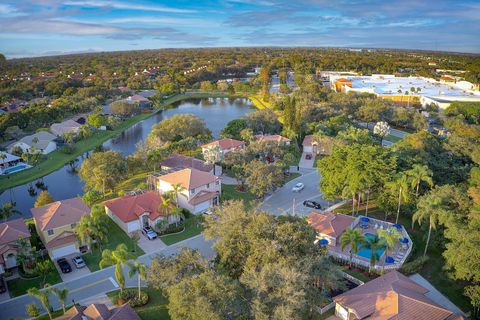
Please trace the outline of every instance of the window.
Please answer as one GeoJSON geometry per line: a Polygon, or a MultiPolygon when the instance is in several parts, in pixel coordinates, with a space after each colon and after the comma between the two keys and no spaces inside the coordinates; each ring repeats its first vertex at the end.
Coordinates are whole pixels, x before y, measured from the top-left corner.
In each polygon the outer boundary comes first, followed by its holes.
{"type": "Polygon", "coordinates": [[[209,182],[206,187],[209,188],[210,186],[209,182]]]}
{"type": "Polygon", "coordinates": [[[194,194],[195,192],[195,188],[193,188],[192,190],[191,188],[191,193],[194,194]]]}
{"type": "Polygon", "coordinates": [[[219,185],[219,182],[221,181],[217,180],[216,183],[216,185],[219,185]]]}
{"type": "Polygon", "coordinates": [[[76,223],[72,223],[71,226],[72,229],[76,227],[76,223]]]}
{"type": "Polygon", "coordinates": [[[50,236],[54,234],[54,231],[52,229],[48,229],[50,230],[47,230],[47,234],[50,236]]]}

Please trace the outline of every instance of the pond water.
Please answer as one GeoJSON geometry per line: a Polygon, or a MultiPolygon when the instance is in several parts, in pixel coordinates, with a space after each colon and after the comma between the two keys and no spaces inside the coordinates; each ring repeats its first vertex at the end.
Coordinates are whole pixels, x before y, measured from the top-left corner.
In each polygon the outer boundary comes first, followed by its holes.
{"type": "MultiPolygon", "coordinates": [[[[196,115],[204,119],[206,125],[212,132],[215,138],[218,138],[220,132],[228,122],[234,119],[240,118],[253,109],[253,105],[248,99],[240,98],[228,99],[230,98],[206,98],[202,99],[190,99],[181,101],[173,104],[173,108],[166,110],[154,115],[147,119],[136,124],[123,132],[118,136],[104,142],[103,146],[112,150],[119,151],[126,155],[132,154],[135,151],[137,143],[146,139],[153,125],[175,114],[184,114],[188,113],[196,115]]],[[[64,167],[43,177],[43,183],[55,200],[60,200],[74,197],[83,194],[83,183],[70,165],[65,165],[64,167]]],[[[31,196],[28,190],[31,186],[37,193],[41,193],[34,182],[12,188],[3,192],[0,196],[0,204],[10,201],[16,202],[16,209],[20,211],[23,217],[31,217],[29,209],[33,207],[35,201],[37,196],[31,196]]],[[[75,165],[79,167],[87,155],[87,153],[77,158],[75,165]]],[[[17,218],[20,216],[16,215],[11,218],[17,218]]]]}

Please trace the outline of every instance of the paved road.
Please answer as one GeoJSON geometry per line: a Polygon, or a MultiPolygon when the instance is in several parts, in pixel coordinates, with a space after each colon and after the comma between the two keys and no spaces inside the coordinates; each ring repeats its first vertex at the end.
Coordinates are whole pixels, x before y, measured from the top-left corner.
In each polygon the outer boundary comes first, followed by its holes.
{"type": "Polygon", "coordinates": [[[259,209],[263,210],[275,215],[289,214],[293,214],[293,208],[294,206],[295,215],[302,216],[308,215],[314,209],[303,207],[303,200],[314,200],[321,203],[322,207],[327,207],[328,205],[327,201],[322,198],[322,194],[319,190],[320,177],[316,169],[300,169],[305,174],[289,182],[266,199],[259,207],[259,209]],[[298,182],[302,182],[306,187],[299,193],[295,193],[291,191],[293,186],[298,182]]]}
{"type": "MultiPolygon", "coordinates": [[[[409,132],[402,131],[397,129],[391,128],[390,130],[390,134],[398,138],[404,138],[408,133],[409,132]]],[[[366,128],[367,128],[367,123],[358,121],[356,123],[360,126],[366,128]]],[[[373,124],[370,124],[369,127],[372,131],[373,129],[373,124]]]]}
{"type": "MultiPolygon", "coordinates": [[[[69,291],[68,302],[73,300],[76,302],[117,289],[118,285],[115,280],[114,271],[114,267],[110,267],[97,271],[78,279],[58,284],[54,286],[59,288],[68,287],[69,291]]],[[[212,241],[206,241],[202,234],[188,239],[155,252],[139,257],[140,261],[150,265],[151,259],[160,253],[169,256],[178,252],[180,248],[185,247],[193,249],[198,249],[204,257],[210,259],[214,257],[215,253],[212,247],[212,241]]],[[[0,319],[23,319],[28,318],[24,307],[28,304],[34,302],[42,309],[42,307],[36,299],[27,295],[23,295],[0,303],[0,319]]],[[[51,304],[54,309],[58,309],[61,307],[56,297],[51,296],[51,304]]],[[[136,276],[131,279],[127,277],[126,286],[135,286],[137,282],[136,276]]],[[[127,275],[127,268],[125,268],[125,275],[127,275]]]]}

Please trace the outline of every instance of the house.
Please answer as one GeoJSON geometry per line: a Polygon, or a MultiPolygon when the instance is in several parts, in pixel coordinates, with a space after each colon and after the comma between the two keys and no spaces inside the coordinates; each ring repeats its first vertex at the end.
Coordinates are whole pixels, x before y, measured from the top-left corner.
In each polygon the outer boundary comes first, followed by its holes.
{"type": "Polygon", "coordinates": [[[147,191],[149,192],[131,195],[127,195],[103,202],[106,214],[127,233],[131,233],[135,231],[141,230],[141,228],[149,226],[153,227],[160,221],[166,218],[169,215],[164,210],[161,205],[163,201],[162,197],[153,191],[147,191]]]}
{"type": "Polygon", "coordinates": [[[224,138],[210,142],[201,146],[203,155],[205,159],[212,159],[211,163],[212,162],[222,161],[224,159],[225,155],[231,152],[239,150],[245,147],[246,142],[228,138],[224,138]]]}
{"type": "Polygon", "coordinates": [[[222,174],[222,167],[218,165],[214,164],[209,164],[204,161],[199,159],[178,154],[172,154],[161,163],[161,170],[178,170],[187,168],[196,169],[201,171],[206,172],[219,176],[222,174]]]}
{"type": "Polygon", "coordinates": [[[18,248],[17,241],[20,239],[29,239],[31,235],[23,219],[19,218],[20,219],[11,220],[0,224],[0,274],[2,274],[5,270],[16,267],[18,265],[17,260],[18,248]]]}
{"type": "Polygon", "coordinates": [[[21,162],[23,162],[22,158],[19,157],[6,152],[0,151],[0,174],[3,173],[3,170],[16,165],[21,162]]]}
{"type": "Polygon", "coordinates": [[[125,101],[129,103],[138,103],[139,107],[142,109],[148,109],[151,107],[151,103],[150,100],[145,97],[141,95],[132,95],[134,96],[129,96],[128,98],[123,101],[125,101]]]}
{"type": "Polygon", "coordinates": [[[108,307],[104,304],[96,304],[91,304],[87,307],[78,305],[73,306],[68,310],[61,316],[54,319],[57,320],[141,320],[141,319],[130,305],[126,303],[121,306],[112,309],[108,309],[108,307]]]}
{"type": "Polygon", "coordinates": [[[207,210],[211,207],[218,204],[221,191],[221,179],[213,174],[195,169],[188,168],[161,175],[155,176],[155,188],[160,194],[164,194],[169,191],[173,190],[175,185],[180,185],[183,189],[178,194],[178,202],[181,207],[186,209],[195,214],[203,212],[207,210]]]}
{"type": "Polygon", "coordinates": [[[70,119],[59,123],[55,123],[50,126],[50,132],[59,137],[61,137],[70,132],[76,135],[79,131],[81,126],[80,124],[73,120],[70,119]]]}
{"type": "Polygon", "coordinates": [[[355,220],[354,217],[342,214],[336,214],[331,212],[321,213],[312,212],[307,218],[307,222],[316,230],[318,239],[327,239],[330,246],[336,246],[337,240],[346,229],[351,227],[355,220]]]}
{"type": "Polygon", "coordinates": [[[57,145],[55,141],[56,136],[48,132],[41,131],[31,135],[24,137],[18,141],[9,146],[10,153],[15,147],[20,147],[24,153],[30,153],[30,148],[34,147],[34,153],[38,153],[47,154],[57,149],[57,145]]]}
{"type": "Polygon", "coordinates": [[[286,146],[290,145],[291,140],[287,138],[280,135],[255,135],[256,139],[260,142],[264,142],[275,143],[280,146],[286,146]]]}
{"type": "Polygon", "coordinates": [[[463,319],[463,317],[438,304],[426,296],[428,290],[407,277],[396,271],[392,271],[364,284],[335,297],[334,296],[335,308],[335,315],[341,319],[347,320],[374,319],[404,319],[427,320],[455,320],[463,319]]]}
{"type": "Polygon", "coordinates": [[[74,229],[83,216],[88,216],[90,213],[90,209],[79,197],[68,199],[54,202],[50,204],[30,209],[33,217],[38,235],[44,244],[51,258],[56,259],[70,254],[87,251],[88,247],[80,243],[74,229]]]}
{"type": "Polygon", "coordinates": [[[314,139],[314,135],[306,135],[302,143],[303,148],[303,152],[306,153],[315,154],[315,155],[319,153],[318,146],[318,142],[314,139]]]}

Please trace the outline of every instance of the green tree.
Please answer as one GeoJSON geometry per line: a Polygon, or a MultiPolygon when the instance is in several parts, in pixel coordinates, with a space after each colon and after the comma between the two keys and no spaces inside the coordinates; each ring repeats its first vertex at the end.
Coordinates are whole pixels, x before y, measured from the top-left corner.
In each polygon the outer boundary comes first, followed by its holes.
{"type": "Polygon", "coordinates": [[[115,101],[111,103],[110,108],[112,114],[117,115],[124,117],[131,116],[139,112],[139,108],[138,103],[133,103],[123,100],[118,100],[120,101],[115,101]]]}
{"type": "Polygon", "coordinates": [[[15,209],[15,203],[11,202],[8,202],[4,203],[0,209],[0,218],[3,219],[4,222],[6,222],[8,218],[15,214],[21,214],[21,212],[15,209]]]}
{"type": "Polygon", "coordinates": [[[37,198],[37,199],[34,205],[35,208],[49,204],[54,202],[55,201],[48,191],[44,190],[42,190],[37,198]]]}
{"type": "Polygon", "coordinates": [[[177,114],[169,118],[168,118],[153,126],[151,131],[147,139],[148,144],[153,144],[157,138],[161,143],[177,141],[191,137],[204,142],[211,140],[212,134],[210,130],[206,126],[204,120],[192,114],[177,114]]]}
{"type": "Polygon", "coordinates": [[[66,310],[66,304],[68,296],[69,291],[67,287],[63,287],[65,288],[53,288],[52,291],[57,297],[62,306],[63,313],[65,314],[66,310]]]}
{"type": "Polygon", "coordinates": [[[282,170],[276,166],[267,164],[259,160],[255,160],[245,165],[246,184],[248,185],[249,191],[259,197],[263,197],[268,191],[273,190],[280,186],[283,183],[284,177],[282,170]]]}
{"type": "Polygon", "coordinates": [[[55,266],[53,264],[51,260],[47,259],[42,261],[37,261],[35,268],[35,272],[40,275],[42,276],[42,281],[41,283],[43,287],[46,283],[46,276],[55,270],[55,266]]]}
{"type": "Polygon", "coordinates": [[[142,279],[146,279],[147,270],[145,264],[142,263],[137,260],[136,260],[132,263],[128,263],[129,269],[129,278],[131,278],[135,275],[137,275],[138,284],[138,299],[142,298],[141,297],[141,281],[142,279]]]}
{"type": "Polygon", "coordinates": [[[229,138],[234,139],[241,140],[242,138],[240,134],[242,130],[247,129],[247,123],[245,119],[236,119],[229,121],[225,127],[224,127],[220,133],[220,137],[225,138],[229,138]]]}
{"type": "Polygon", "coordinates": [[[398,192],[398,202],[396,219],[396,223],[398,223],[400,212],[400,210],[402,202],[407,202],[410,200],[409,189],[408,177],[405,173],[401,173],[394,181],[388,183],[391,187],[392,189],[396,189],[398,192]]]}
{"type": "Polygon", "coordinates": [[[28,295],[32,296],[38,299],[47,313],[50,320],[54,319],[53,318],[52,315],[52,307],[51,307],[49,298],[50,290],[39,290],[38,288],[32,287],[34,288],[29,288],[27,291],[28,295]]]}
{"type": "Polygon", "coordinates": [[[277,115],[272,111],[268,109],[264,109],[248,113],[246,116],[247,125],[255,134],[260,132],[266,134],[276,134],[280,132],[282,128],[281,124],[278,120],[277,115]]]}
{"type": "Polygon", "coordinates": [[[122,269],[124,265],[126,265],[131,256],[126,245],[122,243],[117,246],[115,250],[111,250],[107,249],[103,250],[102,254],[102,258],[98,266],[102,269],[106,266],[111,265],[115,265],[115,276],[118,283],[120,287],[121,293],[125,287],[125,277],[122,269]]]}
{"type": "Polygon", "coordinates": [[[362,233],[359,229],[347,229],[341,236],[340,238],[341,250],[344,251],[345,247],[349,245],[350,247],[349,254],[350,252],[350,266],[352,265],[353,255],[354,254],[356,254],[359,250],[361,245],[365,242],[365,238],[362,233]]]}
{"type": "MultiPolygon", "coordinates": [[[[384,240],[385,244],[385,258],[389,255],[390,250],[394,249],[396,244],[398,243],[399,239],[402,235],[399,231],[398,233],[397,228],[391,227],[387,230],[383,230],[383,229],[377,231],[379,238],[384,240]]],[[[383,269],[385,265],[385,260],[383,262],[383,269]]]]}
{"type": "Polygon", "coordinates": [[[81,242],[88,245],[88,247],[92,250],[92,246],[94,239],[98,247],[99,251],[102,251],[102,242],[106,240],[109,232],[108,227],[108,218],[103,209],[100,205],[97,205],[92,208],[90,215],[86,216],[83,216],[78,224],[75,228],[75,230],[81,242]]]}
{"type": "Polygon", "coordinates": [[[427,167],[429,166],[416,164],[414,165],[413,165],[412,169],[406,172],[407,176],[409,176],[411,183],[411,187],[416,190],[416,197],[418,197],[419,193],[419,189],[421,182],[425,182],[426,183],[431,187],[433,186],[432,175],[433,175],[432,171],[427,167]]]}
{"type": "Polygon", "coordinates": [[[380,258],[378,251],[386,247],[386,244],[385,239],[383,239],[376,235],[372,236],[374,237],[366,237],[363,246],[363,248],[369,249],[371,253],[370,259],[369,272],[370,273],[375,264],[380,258]]]}
{"type": "Polygon", "coordinates": [[[33,318],[40,316],[40,311],[36,304],[35,303],[31,303],[26,305],[26,311],[29,316],[33,318]]]}

